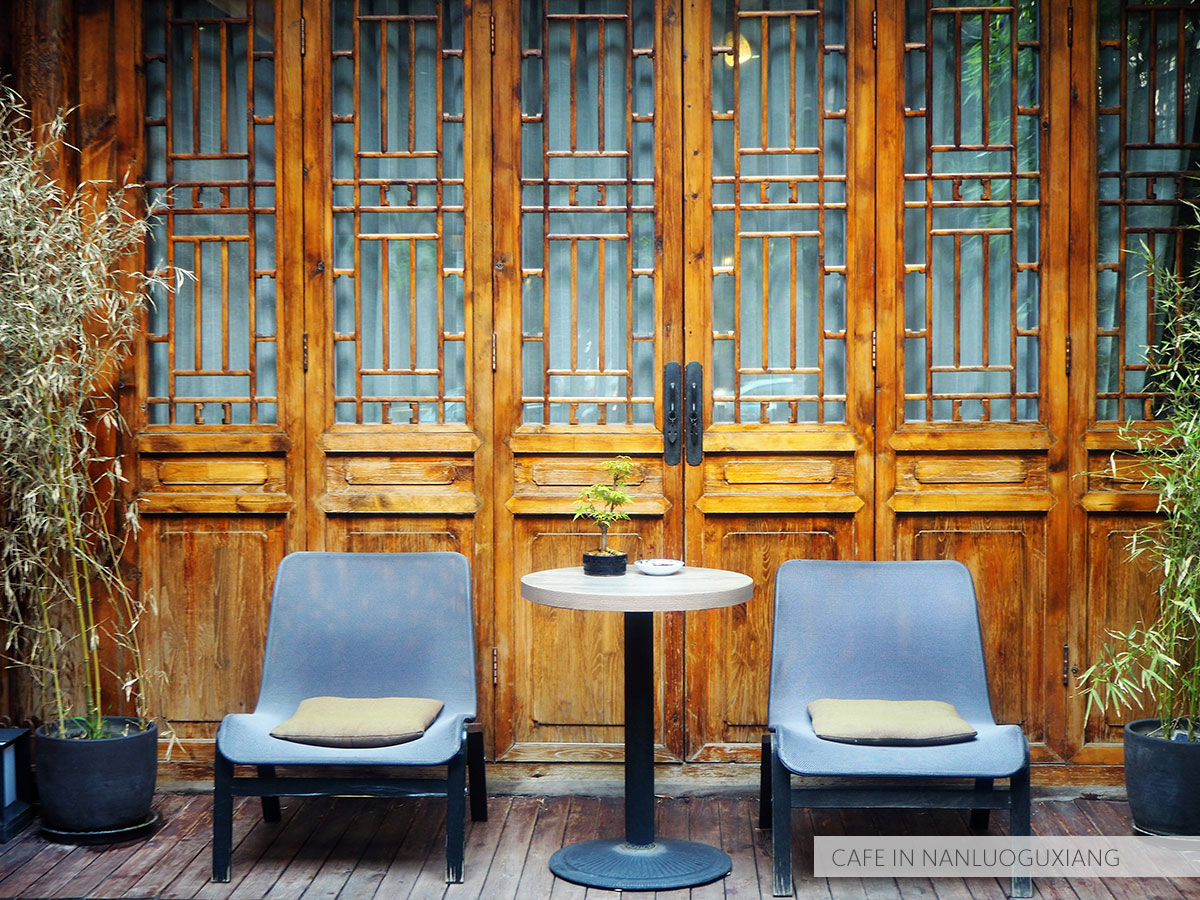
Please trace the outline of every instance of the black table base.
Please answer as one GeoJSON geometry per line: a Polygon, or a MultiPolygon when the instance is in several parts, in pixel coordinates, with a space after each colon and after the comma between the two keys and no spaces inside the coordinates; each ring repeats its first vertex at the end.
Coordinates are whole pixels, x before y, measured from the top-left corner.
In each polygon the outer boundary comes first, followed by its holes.
{"type": "Polygon", "coordinates": [[[559,877],[578,884],[615,890],[652,891],[695,886],[710,883],[727,875],[731,869],[731,858],[719,849],[705,844],[681,840],[659,839],[647,846],[631,845],[619,837],[578,843],[560,849],[550,859],[550,869],[559,877]]]}
{"type": "Polygon", "coordinates": [[[549,867],[557,876],[574,883],[615,890],[664,890],[702,885],[726,876],[731,870],[731,857],[716,847],[689,841],[654,838],[654,747],[653,614],[649,612],[625,612],[625,838],[593,840],[564,847],[552,856],[549,867]]]}

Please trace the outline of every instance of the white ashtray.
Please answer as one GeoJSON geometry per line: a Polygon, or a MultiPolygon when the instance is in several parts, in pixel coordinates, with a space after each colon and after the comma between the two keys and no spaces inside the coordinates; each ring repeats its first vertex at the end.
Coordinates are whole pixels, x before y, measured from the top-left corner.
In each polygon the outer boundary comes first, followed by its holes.
{"type": "Polygon", "coordinates": [[[660,558],[644,559],[635,560],[633,564],[638,570],[644,574],[657,576],[673,574],[684,567],[684,562],[680,560],[660,558]]]}

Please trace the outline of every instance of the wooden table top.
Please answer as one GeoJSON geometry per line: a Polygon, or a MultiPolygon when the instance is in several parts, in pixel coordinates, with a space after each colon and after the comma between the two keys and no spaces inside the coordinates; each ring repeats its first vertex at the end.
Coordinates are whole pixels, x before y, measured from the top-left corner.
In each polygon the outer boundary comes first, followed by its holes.
{"type": "Polygon", "coordinates": [[[672,575],[645,575],[631,566],[623,576],[585,576],[581,566],[533,572],[521,577],[522,596],[530,601],[559,608],[626,612],[685,611],[733,606],[749,601],[753,592],[753,582],[749,576],[731,571],[687,566],[672,575]]]}

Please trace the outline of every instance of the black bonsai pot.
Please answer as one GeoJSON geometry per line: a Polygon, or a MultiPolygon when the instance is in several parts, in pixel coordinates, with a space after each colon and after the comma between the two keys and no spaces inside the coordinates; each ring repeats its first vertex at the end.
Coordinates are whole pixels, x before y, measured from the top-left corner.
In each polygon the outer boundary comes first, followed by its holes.
{"type": "Polygon", "coordinates": [[[1134,828],[1140,832],[1153,835],[1200,835],[1200,741],[1169,740],[1162,737],[1161,722],[1156,718],[1129,722],[1124,729],[1124,762],[1126,786],[1134,828]]]}
{"type": "Polygon", "coordinates": [[[583,570],[585,575],[608,576],[617,576],[625,574],[627,566],[627,553],[605,553],[590,551],[583,554],[583,570]]]}
{"type": "Polygon", "coordinates": [[[78,726],[54,722],[43,725],[36,731],[36,778],[44,833],[54,839],[79,843],[97,843],[141,837],[140,830],[153,823],[152,805],[157,773],[157,726],[153,723],[143,730],[139,719],[113,716],[104,718],[105,738],[83,738],[69,736],[78,732],[78,726]]]}

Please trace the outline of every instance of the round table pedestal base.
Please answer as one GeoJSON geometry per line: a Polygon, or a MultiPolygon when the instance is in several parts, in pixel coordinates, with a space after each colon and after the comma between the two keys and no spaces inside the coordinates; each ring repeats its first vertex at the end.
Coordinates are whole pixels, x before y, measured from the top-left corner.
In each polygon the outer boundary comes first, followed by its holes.
{"type": "Polygon", "coordinates": [[[619,838],[583,842],[567,846],[554,853],[549,864],[555,875],[573,883],[615,890],[665,890],[706,884],[728,875],[731,869],[731,858],[720,849],[696,842],[659,838],[649,845],[632,845],[619,838]]]}

